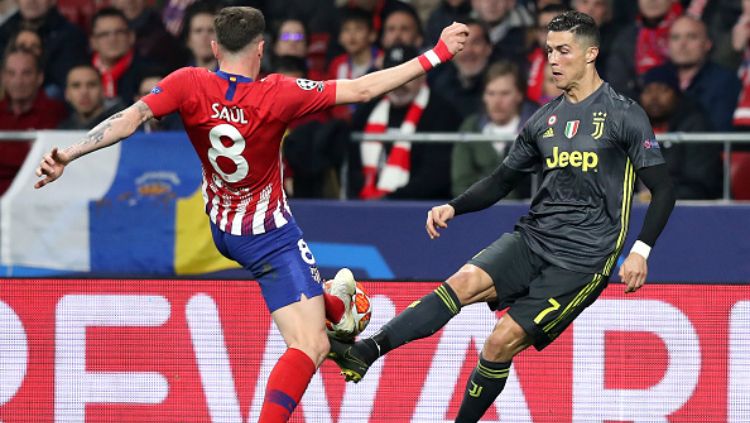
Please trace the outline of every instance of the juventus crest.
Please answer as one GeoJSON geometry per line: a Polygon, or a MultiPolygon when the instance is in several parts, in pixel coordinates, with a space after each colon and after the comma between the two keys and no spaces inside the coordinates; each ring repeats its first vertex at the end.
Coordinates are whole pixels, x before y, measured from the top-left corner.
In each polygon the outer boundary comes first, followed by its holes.
{"type": "Polygon", "coordinates": [[[591,135],[593,139],[597,140],[603,136],[604,130],[604,126],[607,115],[607,113],[603,112],[593,112],[593,119],[594,131],[591,135]]]}

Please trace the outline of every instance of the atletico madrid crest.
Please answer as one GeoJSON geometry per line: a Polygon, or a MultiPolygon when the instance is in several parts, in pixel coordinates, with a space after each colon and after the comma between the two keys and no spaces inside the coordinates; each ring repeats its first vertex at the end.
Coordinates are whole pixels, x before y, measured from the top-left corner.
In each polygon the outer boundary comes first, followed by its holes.
{"type": "Polygon", "coordinates": [[[576,134],[578,130],[580,122],[580,120],[576,120],[572,121],[567,121],[564,132],[565,136],[569,139],[573,138],[576,134]]]}

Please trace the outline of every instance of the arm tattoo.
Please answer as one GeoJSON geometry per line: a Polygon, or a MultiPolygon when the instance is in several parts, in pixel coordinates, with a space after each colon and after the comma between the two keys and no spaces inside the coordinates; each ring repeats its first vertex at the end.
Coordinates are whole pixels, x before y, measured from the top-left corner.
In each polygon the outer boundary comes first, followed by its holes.
{"type": "Polygon", "coordinates": [[[150,108],[146,103],[142,101],[139,101],[135,103],[136,110],[139,112],[142,121],[145,121],[153,117],[153,114],[150,108]]]}
{"type": "MultiPolygon", "coordinates": [[[[123,125],[132,129],[126,130],[127,135],[125,137],[129,136],[139,125],[154,116],[148,105],[140,100],[128,109],[114,114],[99,124],[87,133],[86,137],[80,142],[68,148],[66,152],[72,160],[76,159],[95,150],[109,146],[120,141],[120,137],[115,139],[105,140],[105,136],[109,134],[116,123],[121,130],[123,125]],[[128,119],[124,122],[115,122],[119,119],[128,119]],[[126,114],[131,108],[135,113],[126,114]]],[[[118,133],[123,131],[118,129],[118,133]]]]}

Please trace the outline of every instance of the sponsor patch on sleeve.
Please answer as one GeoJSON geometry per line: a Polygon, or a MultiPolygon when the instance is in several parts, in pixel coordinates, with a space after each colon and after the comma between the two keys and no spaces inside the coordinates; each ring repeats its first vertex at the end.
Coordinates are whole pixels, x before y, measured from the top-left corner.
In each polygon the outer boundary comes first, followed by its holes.
{"type": "Polygon", "coordinates": [[[646,139],[643,143],[643,147],[646,149],[659,149],[660,147],[659,143],[655,140],[650,139],[646,139]]]}

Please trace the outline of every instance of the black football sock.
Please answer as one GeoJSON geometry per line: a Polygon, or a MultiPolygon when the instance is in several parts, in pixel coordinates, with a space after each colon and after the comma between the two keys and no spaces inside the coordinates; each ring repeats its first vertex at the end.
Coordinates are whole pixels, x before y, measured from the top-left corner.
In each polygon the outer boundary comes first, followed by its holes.
{"type": "Polygon", "coordinates": [[[456,423],[473,423],[478,422],[503,389],[507,379],[511,362],[504,362],[502,363],[486,361],[480,354],[479,362],[469,378],[464,396],[456,419],[456,423]]]}
{"type": "Polygon", "coordinates": [[[461,306],[460,302],[454,291],[447,283],[444,283],[434,291],[411,304],[408,308],[384,325],[372,338],[364,340],[361,344],[367,347],[359,349],[364,359],[371,363],[381,356],[398,347],[414,340],[430,336],[439,330],[452,318],[460,312],[461,306]]]}

